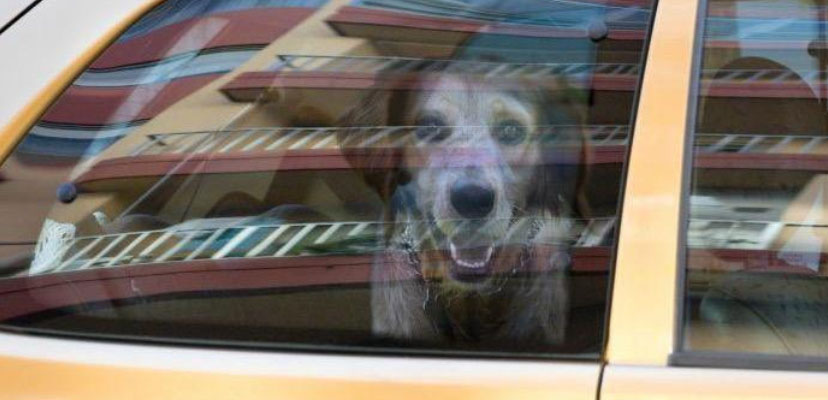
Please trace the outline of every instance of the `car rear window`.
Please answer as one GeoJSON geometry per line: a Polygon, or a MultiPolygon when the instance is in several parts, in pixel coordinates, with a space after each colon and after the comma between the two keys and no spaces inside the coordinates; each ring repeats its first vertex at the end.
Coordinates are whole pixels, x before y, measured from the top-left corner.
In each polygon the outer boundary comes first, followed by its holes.
{"type": "Polygon", "coordinates": [[[791,367],[825,368],[825,362],[812,359],[828,357],[828,285],[826,281],[826,194],[828,155],[828,114],[826,84],[828,53],[825,44],[827,10],[823,3],[726,0],[712,0],[707,5],[701,66],[696,84],[699,92],[693,138],[692,170],[686,236],[686,270],[682,351],[696,354],[693,363],[727,363],[745,356],[763,356],[760,362],[743,361],[742,366],[766,367],[793,360],[803,361],[791,367]]]}
{"type": "Polygon", "coordinates": [[[621,186],[652,6],[649,0],[508,1],[276,0],[169,0],[160,4],[121,35],[66,90],[24,136],[0,171],[0,325],[17,331],[108,338],[318,350],[598,358],[602,349],[608,283],[618,223],[621,186]]]}

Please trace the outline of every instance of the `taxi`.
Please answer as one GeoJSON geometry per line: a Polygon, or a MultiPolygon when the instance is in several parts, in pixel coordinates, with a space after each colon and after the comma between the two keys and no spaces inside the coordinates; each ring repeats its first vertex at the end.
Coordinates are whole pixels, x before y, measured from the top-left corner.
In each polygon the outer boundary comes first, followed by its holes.
{"type": "Polygon", "coordinates": [[[828,163],[828,4],[815,0],[417,0],[5,0],[0,15],[0,163],[0,399],[288,399],[373,398],[670,399],[825,399],[828,391],[828,163]]]}

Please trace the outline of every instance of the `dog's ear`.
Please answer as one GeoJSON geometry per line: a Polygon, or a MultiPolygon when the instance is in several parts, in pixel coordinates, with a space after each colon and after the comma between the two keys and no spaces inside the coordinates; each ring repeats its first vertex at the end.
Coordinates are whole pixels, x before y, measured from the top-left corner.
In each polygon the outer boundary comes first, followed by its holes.
{"type": "Polygon", "coordinates": [[[540,111],[542,129],[550,140],[541,142],[541,161],[536,169],[534,178],[537,183],[529,196],[530,205],[559,216],[577,216],[585,219],[590,213],[585,193],[589,170],[590,149],[585,133],[582,128],[585,118],[586,98],[584,94],[572,89],[564,82],[560,82],[555,89],[537,94],[536,103],[540,111]]]}
{"type": "Polygon", "coordinates": [[[378,134],[377,127],[403,125],[403,114],[407,104],[408,92],[392,89],[392,87],[373,90],[364,96],[351,111],[345,114],[338,125],[343,128],[338,131],[337,138],[340,149],[353,169],[360,174],[368,185],[379,193],[380,197],[387,202],[393,194],[397,186],[406,182],[409,178],[401,166],[403,151],[403,146],[388,136],[376,140],[372,136],[378,134]],[[373,139],[366,146],[368,139],[373,139]]]}

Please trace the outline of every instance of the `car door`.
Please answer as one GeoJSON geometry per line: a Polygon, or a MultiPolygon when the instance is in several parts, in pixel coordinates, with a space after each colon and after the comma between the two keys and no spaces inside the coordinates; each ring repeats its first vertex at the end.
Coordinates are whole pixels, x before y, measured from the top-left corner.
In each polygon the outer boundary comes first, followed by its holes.
{"type": "Polygon", "coordinates": [[[10,398],[264,398],[504,397],[594,399],[598,392],[606,334],[606,314],[631,130],[653,10],[653,2],[433,2],[285,0],[240,1],[159,1],[113,4],[91,0],[77,3],[43,2],[0,38],[0,45],[13,49],[35,32],[55,32],[53,40],[31,48],[51,66],[67,61],[48,49],[78,47],[77,36],[60,36],[63,20],[100,29],[102,12],[113,31],[98,38],[67,70],[4,126],[0,140],[0,220],[7,221],[0,230],[0,375],[10,398]]]}
{"type": "Polygon", "coordinates": [[[806,2],[660,1],[647,68],[661,68],[663,73],[645,78],[624,214],[614,291],[611,330],[601,396],[606,399],[739,399],[824,398],[828,384],[824,346],[826,341],[822,226],[825,116],[824,4],[806,2]],[[662,166],[640,176],[635,172],[656,166],[662,166]]]}

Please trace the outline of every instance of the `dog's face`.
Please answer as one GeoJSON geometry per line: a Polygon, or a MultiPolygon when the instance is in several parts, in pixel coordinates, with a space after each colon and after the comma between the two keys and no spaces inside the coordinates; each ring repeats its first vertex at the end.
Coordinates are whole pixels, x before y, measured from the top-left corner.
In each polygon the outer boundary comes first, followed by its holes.
{"type": "Polygon", "coordinates": [[[422,275],[442,279],[446,288],[480,289],[494,282],[494,278],[518,265],[521,250],[530,245],[532,221],[554,217],[568,218],[581,175],[579,169],[583,164],[583,140],[575,131],[551,131],[552,126],[576,125],[580,122],[560,99],[527,84],[511,82],[505,85],[454,73],[431,73],[416,74],[416,90],[379,90],[366,97],[345,120],[346,125],[353,127],[388,126],[406,127],[404,137],[381,143],[365,136],[362,129],[346,130],[339,139],[345,153],[391,206],[388,220],[395,226],[385,236],[392,241],[407,240],[425,261],[419,264],[422,275]],[[389,161],[389,145],[396,155],[389,161]],[[362,143],[373,143],[369,148],[360,147],[362,143]],[[571,160],[560,164],[561,156],[571,160]],[[389,162],[397,166],[388,170],[389,162]]]}
{"type": "Polygon", "coordinates": [[[557,344],[563,337],[567,311],[566,271],[568,267],[568,237],[573,207],[584,213],[582,206],[576,206],[584,174],[586,147],[578,127],[581,122],[579,97],[571,95],[565,81],[549,90],[528,83],[503,79],[493,82],[472,76],[433,71],[399,76],[380,77],[380,89],[370,92],[342,121],[349,129],[340,130],[338,139],[344,155],[385,204],[384,218],[389,228],[384,233],[386,248],[372,268],[373,331],[386,336],[426,339],[438,335],[477,335],[490,328],[492,337],[509,337],[557,344]],[[397,134],[371,134],[378,130],[397,134]]]}
{"type": "Polygon", "coordinates": [[[433,223],[421,225],[420,237],[426,236],[424,243],[448,254],[448,261],[439,266],[443,277],[461,283],[481,285],[492,275],[496,253],[520,235],[514,222],[525,213],[535,167],[541,163],[541,148],[538,144],[536,131],[542,122],[539,106],[533,98],[520,93],[493,89],[482,83],[455,76],[443,76],[428,89],[409,99],[403,123],[416,127],[410,136],[404,156],[407,167],[411,179],[407,185],[413,194],[417,214],[433,223]]]}

